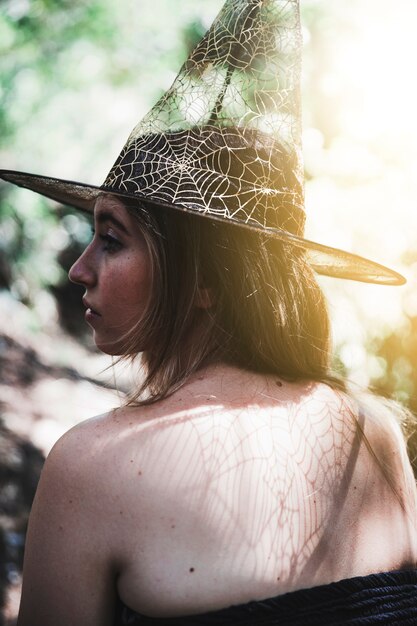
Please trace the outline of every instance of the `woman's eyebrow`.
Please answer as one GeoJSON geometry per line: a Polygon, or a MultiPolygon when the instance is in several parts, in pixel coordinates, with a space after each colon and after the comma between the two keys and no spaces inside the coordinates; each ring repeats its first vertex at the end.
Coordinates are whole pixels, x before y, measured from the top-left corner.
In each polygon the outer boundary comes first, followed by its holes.
{"type": "Polygon", "coordinates": [[[131,235],[122,222],[115,217],[113,213],[106,211],[101,211],[94,217],[98,225],[102,224],[105,222],[110,222],[112,223],[128,236],[132,236],[131,235]]]}

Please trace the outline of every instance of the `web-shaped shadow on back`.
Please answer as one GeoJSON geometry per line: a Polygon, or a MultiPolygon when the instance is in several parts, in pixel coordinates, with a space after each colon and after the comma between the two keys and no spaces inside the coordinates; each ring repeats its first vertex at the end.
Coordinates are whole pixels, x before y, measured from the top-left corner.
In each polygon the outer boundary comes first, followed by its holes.
{"type": "MultiPolygon", "coordinates": [[[[238,600],[242,600],[242,590],[249,590],[253,597],[265,597],[310,584],[321,568],[326,568],[326,575],[332,578],[332,563],[337,569],[342,536],[339,523],[344,514],[351,481],[363,446],[361,416],[355,417],[347,400],[330,390],[317,395],[314,386],[304,387],[285,383],[277,395],[267,384],[251,405],[242,404],[238,392],[234,398],[229,390],[188,407],[185,414],[171,415],[148,424],[143,431],[141,446],[141,466],[157,470],[157,484],[151,479],[150,497],[167,522],[164,549],[180,568],[185,556],[192,561],[194,576],[208,571],[227,572],[227,591],[229,600],[235,593],[238,600]],[[169,520],[175,520],[176,531],[182,527],[181,537],[187,537],[186,545],[174,534],[171,546],[169,520]]],[[[362,504],[358,498],[358,516],[362,504]]]]}

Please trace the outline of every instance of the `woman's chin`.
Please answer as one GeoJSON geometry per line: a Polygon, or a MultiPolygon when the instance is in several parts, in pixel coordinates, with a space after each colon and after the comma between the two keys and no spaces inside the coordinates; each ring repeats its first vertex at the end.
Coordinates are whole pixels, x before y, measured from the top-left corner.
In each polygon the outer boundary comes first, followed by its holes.
{"type": "Polygon", "coordinates": [[[110,356],[122,356],[126,354],[126,352],[120,344],[120,342],[112,342],[100,340],[100,338],[94,335],[94,341],[96,346],[99,351],[110,356]]]}

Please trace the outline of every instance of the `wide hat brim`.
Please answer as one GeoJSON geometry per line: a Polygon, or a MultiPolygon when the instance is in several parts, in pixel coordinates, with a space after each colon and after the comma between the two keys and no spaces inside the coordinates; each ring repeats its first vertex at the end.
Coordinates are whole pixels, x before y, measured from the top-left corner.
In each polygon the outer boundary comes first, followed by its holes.
{"type": "Polygon", "coordinates": [[[200,215],[206,219],[211,219],[222,222],[233,223],[240,228],[248,228],[258,231],[275,238],[283,242],[305,250],[308,261],[312,268],[319,274],[328,276],[384,285],[403,285],[406,281],[402,275],[387,267],[358,255],[309,240],[282,229],[261,227],[257,224],[209,214],[198,207],[186,207],[179,204],[163,202],[149,197],[139,191],[131,193],[113,189],[104,185],[99,186],[12,170],[0,170],[0,178],[23,188],[31,190],[59,203],[73,207],[89,214],[93,214],[95,202],[101,193],[111,194],[116,196],[133,198],[155,207],[169,207],[173,209],[200,215]]]}

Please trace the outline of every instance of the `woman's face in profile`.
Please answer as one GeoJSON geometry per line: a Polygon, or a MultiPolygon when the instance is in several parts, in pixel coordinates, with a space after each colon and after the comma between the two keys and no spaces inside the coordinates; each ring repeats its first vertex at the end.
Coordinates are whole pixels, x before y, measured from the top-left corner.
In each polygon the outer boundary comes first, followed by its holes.
{"type": "MultiPolygon", "coordinates": [[[[112,355],[120,355],[125,353],[126,338],[129,332],[144,315],[151,294],[152,276],[151,260],[147,243],[138,223],[118,198],[108,195],[103,195],[98,198],[94,210],[94,237],[83,253],[70,269],[69,277],[72,282],[82,285],[85,289],[83,300],[86,309],[85,318],[93,330],[94,340],[99,350],[112,355]]],[[[137,351],[143,350],[145,346],[137,346],[137,351]]]]}

